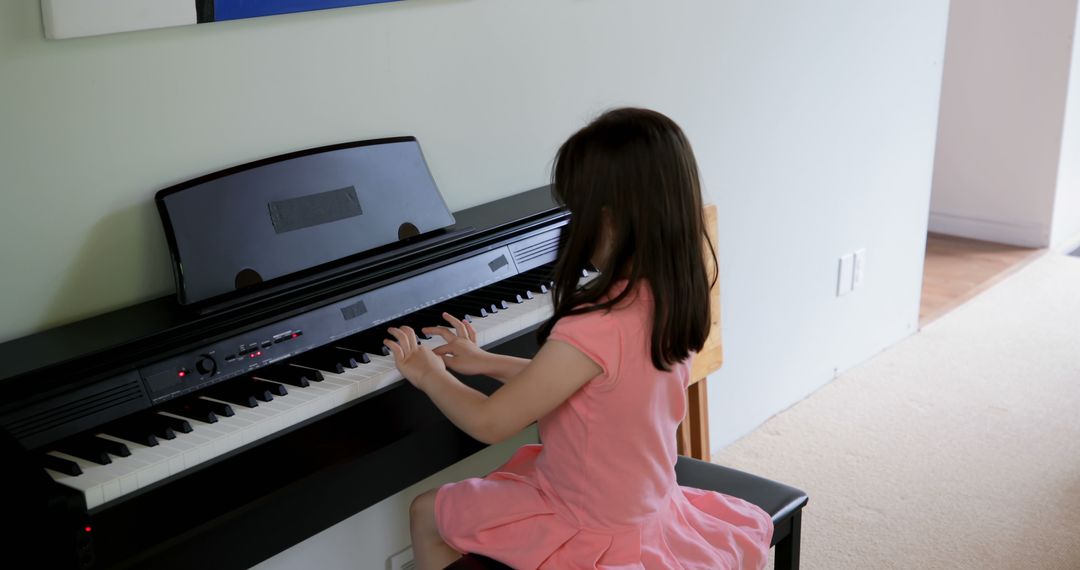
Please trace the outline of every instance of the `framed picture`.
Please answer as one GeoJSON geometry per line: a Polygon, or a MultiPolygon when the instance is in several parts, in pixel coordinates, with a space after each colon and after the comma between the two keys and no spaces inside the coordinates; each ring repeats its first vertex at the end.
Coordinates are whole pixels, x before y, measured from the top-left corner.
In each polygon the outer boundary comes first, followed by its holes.
{"type": "Polygon", "coordinates": [[[53,39],[60,39],[146,29],[230,20],[389,2],[399,0],[41,0],[42,11],[46,37],[53,39]]]}

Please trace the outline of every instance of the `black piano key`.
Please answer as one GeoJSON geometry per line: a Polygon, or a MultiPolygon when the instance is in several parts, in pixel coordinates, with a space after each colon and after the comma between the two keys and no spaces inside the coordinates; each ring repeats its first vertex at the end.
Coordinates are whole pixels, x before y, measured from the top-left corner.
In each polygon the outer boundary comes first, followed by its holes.
{"type": "Polygon", "coordinates": [[[333,342],[334,346],[341,349],[350,350],[360,353],[369,353],[376,354],[376,341],[368,334],[362,333],[339,339],[333,342]]]}
{"type": "MultiPolygon", "coordinates": [[[[500,303],[489,296],[480,294],[470,293],[456,298],[455,301],[467,303],[472,303],[482,307],[492,313],[497,313],[500,308],[500,303]]],[[[501,307],[502,308],[509,308],[508,307],[501,307]]]]}
{"type": "Polygon", "coordinates": [[[175,439],[175,432],[170,424],[166,423],[163,417],[155,413],[147,413],[134,416],[122,422],[130,425],[131,427],[153,435],[155,438],[168,440],[175,439]]]}
{"type": "Polygon", "coordinates": [[[483,318],[487,317],[489,313],[485,308],[478,303],[471,303],[452,301],[445,302],[446,310],[456,317],[459,315],[483,318]]]}
{"type": "Polygon", "coordinates": [[[386,356],[390,354],[389,349],[383,344],[383,340],[387,338],[392,338],[387,331],[380,326],[378,329],[370,329],[339,341],[336,345],[346,349],[372,354],[386,356]]]}
{"type": "Polygon", "coordinates": [[[106,438],[95,436],[95,439],[99,440],[108,453],[120,457],[127,457],[132,454],[126,444],[106,438]]]}
{"type": "Polygon", "coordinates": [[[474,292],[478,298],[485,300],[494,305],[499,309],[508,309],[510,305],[507,299],[511,296],[505,293],[488,286],[474,292]]]}
{"type": "Polygon", "coordinates": [[[42,455],[42,466],[49,469],[71,476],[77,476],[82,474],[82,468],[75,462],[48,454],[42,455]]]}
{"type": "Polygon", "coordinates": [[[343,351],[351,358],[359,364],[369,364],[371,360],[368,352],[348,348],[339,346],[333,346],[334,349],[343,351]]]}
{"type": "MultiPolygon", "coordinates": [[[[429,308],[418,312],[413,315],[415,320],[413,325],[416,330],[418,335],[422,333],[423,328],[442,326],[446,326],[447,323],[442,315],[443,309],[429,308]]],[[[424,333],[426,339],[432,338],[430,334],[424,333]]]]}
{"type": "Polygon", "coordinates": [[[257,371],[254,375],[257,377],[298,387],[306,387],[312,382],[321,382],[324,378],[321,371],[309,368],[305,368],[284,364],[271,367],[257,371]]]}
{"type": "Polygon", "coordinates": [[[258,380],[254,380],[256,384],[268,391],[274,396],[284,396],[288,395],[288,389],[282,384],[258,380]]]}
{"type": "Polygon", "coordinates": [[[228,403],[218,402],[206,400],[210,405],[213,412],[220,417],[231,417],[235,415],[235,412],[228,403]]]}
{"type": "MultiPolygon", "coordinates": [[[[251,391],[243,389],[243,387],[228,383],[204,391],[205,396],[244,407],[251,408],[257,407],[258,403],[254,395],[251,391]]],[[[215,403],[207,401],[208,405],[215,403]]]]}
{"type": "Polygon", "coordinates": [[[535,277],[525,276],[516,276],[502,281],[501,283],[523,288],[534,293],[545,294],[550,290],[547,285],[549,281],[545,279],[539,279],[535,277]]]}
{"type": "Polygon", "coordinates": [[[83,437],[64,441],[55,450],[76,457],[99,464],[104,465],[110,464],[112,461],[107,451],[98,438],[91,438],[83,437]]]}
{"type": "Polygon", "coordinates": [[[106,434],[121,439],[129,441],[150,447],[157,446],[159,443],[152,430],[148,426],[131,421],[132,422],[125,422],[112,426],[108,426],[101,431],[106,434]]]}
{"type": "MultiPolygon", "coordinates": [[[[191,433],[193,429],[190,423],[185,419],[159,414],[153,414],[152,420],[155,424],[155,434],[162,438],[162,433],[170,432],[191,433]]],[[[170,436],[164,439],[172,439],[170,436]]]]}
{"type": "Polygon", "coordinates": [[[192,419],[205,423],[213,424],[217,422],[218,418],[209,402],[200,398],[194,398],[192,399],[186,399],[166,404],[163,409],[168,412],[185,418],[192,419]]]}
{"type": "Polygon", "coordinates": [[[222,385],[219,399],[223,399],[230,402],[234,399],[245,401],[242,405],[250,407],[251,402],[250,398],[254,398],[254,400],[267,402],[273,399],[269,386],[279,386],[284,391],[284,387],[273,382],[266,382],[256,379],[254,374],[232,380],[222,385]]]}
{"type": "MultiPolygon", "coordinates": [[[[344,358],[339,357],[328,351],[318,349],[295,356],[289,360],[291,363],[327,372],[341,374],[346,369],[344,358]]],[[[353,359],[351,368],[355,368],[359,365],[353,359]]]]}
{"type": "Polygon", "coordinates": [[[422,320],[415,315],[410,315],[409,318],[404,319],[400,326],[407,326],[412,328],[419,340],[431,340],[432,337],[428,334],[423,332],[423,328],[430,325],[424,320],[422,320]]]}
{"type": "Polygon", "coordinates": [[[252,388],[252,394],[258,401],[265,402],[269,402],[273,400],[274,396],[268,388],[252,388]]]}
{"type": "Polygon", "coordinates": [[[503,307],[502,301],[494,296],[478,293],[458,298],[466,302],[473,302],[478,304],[489,312],[494,313],[498,313],[500,309],[506,309],[511,306],[503,307]]]}
{"type": "Polygon", "coordinates": [[[518,288],[507,286],[493,285],[488,287],[492,293],[501,297],[507,299],[511,302],[518,304],[523,303],[525,299],[532,299],[532,294],[527,288],[518,288]]]}
{"type": "MultiPolygon", "coordinates": [[[[416,335],[418,344],[422,344],[422,340],[430,340],[431,336],[421,331],[422,325],[414,320],[414,315],[410,315],[381,326],[382,330],[384,334],[383,339],[396,340],[389,332],[388,328],[397,328],[401,329],[405,327],[411,328],[416,335]]],[[[379,340],[381,345],[382,339],[379,340]]]]}

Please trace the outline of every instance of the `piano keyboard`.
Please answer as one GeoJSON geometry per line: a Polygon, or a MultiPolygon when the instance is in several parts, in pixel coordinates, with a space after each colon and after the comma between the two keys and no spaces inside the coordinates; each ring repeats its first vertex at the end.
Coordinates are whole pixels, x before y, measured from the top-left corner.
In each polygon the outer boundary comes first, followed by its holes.
{"type": "MultiPolygon", "coordinates": [[[[410,325],[416,328],[441,324],[440,312],[469,316],[475,326],[479,346],[487,346],[548,320],[552,313],[547,268],[542,271],[522,274],[405,317],[376,330],[370,329],[236,379],[231,379],[118,424],[57,443],[41,460],[48,474],[59,483],[84,493],[88,510],[98,507],[270,436],[354,400],[359,399],[403,380],[381,342],[388,326],[410,325]]],[[[434,348],[445,342],[437,336],[422,340],[422,344],[434,348]]]]}

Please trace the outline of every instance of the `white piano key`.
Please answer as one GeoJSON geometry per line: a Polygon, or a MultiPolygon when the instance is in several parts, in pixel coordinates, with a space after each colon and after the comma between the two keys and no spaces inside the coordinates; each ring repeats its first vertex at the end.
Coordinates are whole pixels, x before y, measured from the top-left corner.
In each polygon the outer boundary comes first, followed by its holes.
{"type": "Polygon", "coordinates": [[[103,494],[103,502],[109,502],[123,495],[120,485],[118,480],[113,480],[102,484],[101,487],[103,494]]]}

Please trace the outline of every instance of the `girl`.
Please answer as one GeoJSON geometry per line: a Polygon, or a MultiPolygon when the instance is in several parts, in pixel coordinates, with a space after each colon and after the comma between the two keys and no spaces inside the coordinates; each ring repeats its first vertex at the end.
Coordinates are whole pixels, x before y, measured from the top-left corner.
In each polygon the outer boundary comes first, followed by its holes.
{"type": "Polygon", "coordinates": [[[773,531],[770,515],[752,504],[730,496],[679,486],[675,479],[676,428],[685,415],[690,356],[704,345],[709,327],[709,277],[702,253],[706,242],[699,178],[691,147],[678,125],[662,114],[642,109],[618,109],[606,113],[568,139],[557,152],[553,176],[553,194],[571,212],[555,270],[554,315],[538,332],[542,346],[532,360],[491,354],[477,347],[472,326],[444,313],[452,328],[425,328],[423,332],[440,335],[448,343],[433,350],[419,345],[411,328],[389,329],[396,341],[387,340],[401,374],[427,394],[452,422],[474,438],[490,444],[506,439],[537,420],[543,444],[523,446],[501,467],[486,477],[448,484],[418,496],[411,507],[411,532],[418,569],[442,569],[465,552],[482,554],[518,569],[547,568],[763,568],[773,531]],[[446,368],[465,374],[485,374],[505,383],[489,398],[457,381],[446,368]],[[601,274],[583,287],[578,284],[581,269],[592,263],[601,274]]]}

